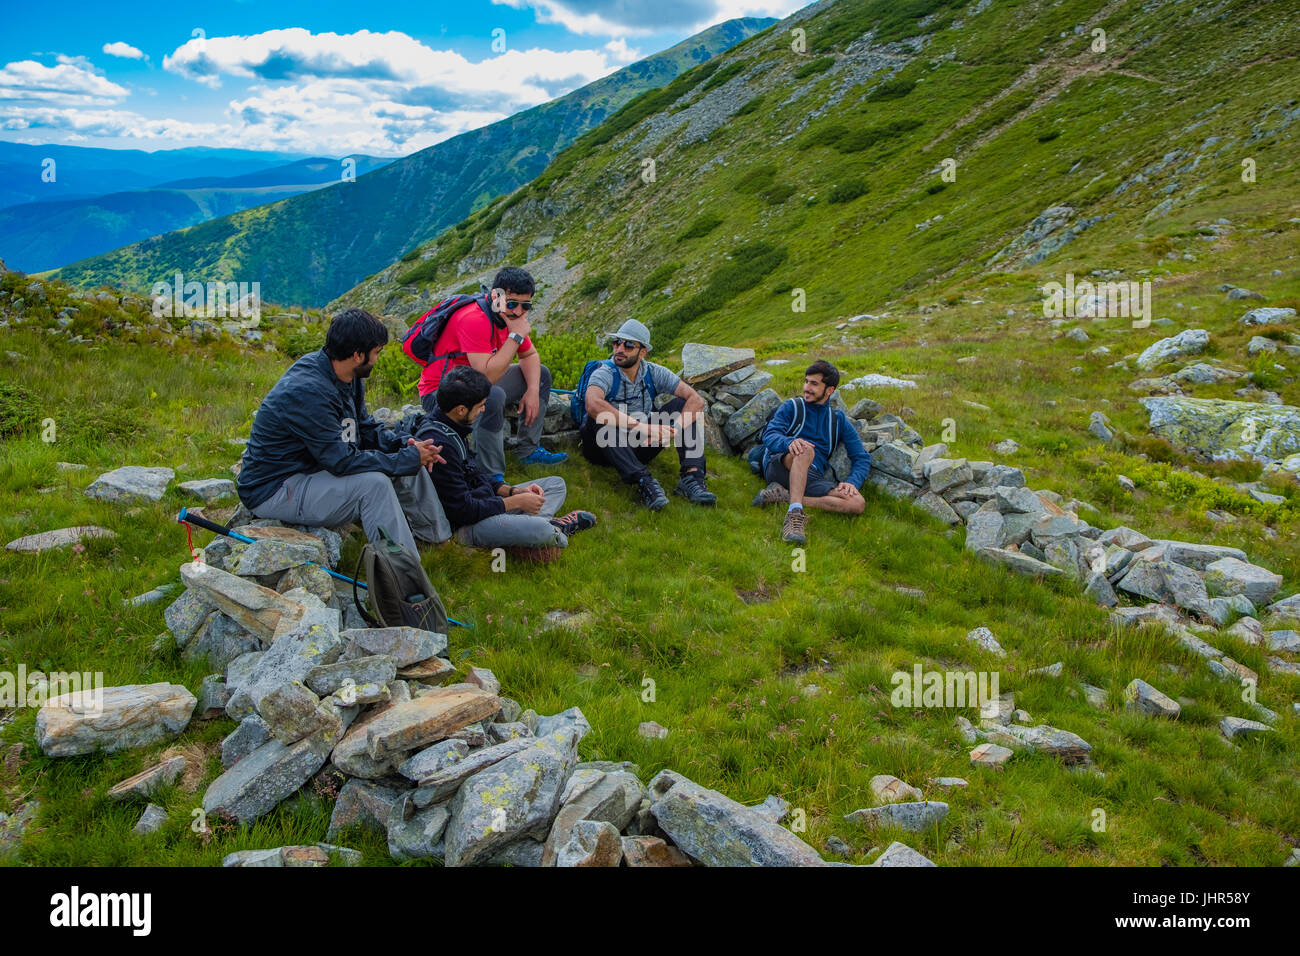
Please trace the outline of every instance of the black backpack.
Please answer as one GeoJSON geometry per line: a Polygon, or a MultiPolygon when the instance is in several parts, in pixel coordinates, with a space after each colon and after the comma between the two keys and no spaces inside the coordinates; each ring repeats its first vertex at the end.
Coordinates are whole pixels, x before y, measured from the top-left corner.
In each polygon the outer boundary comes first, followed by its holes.
{"type": "Polygon", "coordinates": [[[356,607],[370,627],[394,627],[407,626],[447,634],[449,623],[444,605],[420,563],[419,557],[408,552],[390,538],[381,526],[379,545],[368,543],[363,547],[354,572],[353,596],[356,607]],[[359,601],[356,579],[363,563],[368,588],[370,612],[359,601]]]}
{"type": "Polygon", "coordinates": [[[460,309],[472,303],[477,303],[487,319],[495,325],[500,325],[501,320],[497,319],[490,306],[486,292],[473,295],[459,294],[441,301],[432,309],[417,318],[404,335],[402,342],[402,351],[420,366],[425,367],[440,359],[448,360],[465,356],[465,352],[453,352],[434,356],[433,351],[451,316],[460,309]]]}

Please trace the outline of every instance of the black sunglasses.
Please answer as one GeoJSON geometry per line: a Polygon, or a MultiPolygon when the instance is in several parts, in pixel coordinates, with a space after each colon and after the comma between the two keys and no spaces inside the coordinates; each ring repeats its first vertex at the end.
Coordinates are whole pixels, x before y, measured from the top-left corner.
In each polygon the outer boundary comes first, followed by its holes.
{"type": "Polygon", "coordinates": [[[507,310],[514,310],[515,308],[522,307],[525,312],[531,311],[533,304],[527,301],[522,301],[507,299],[504,304],[507,310]]]}
{"type": "Polygon", "coordinates": [[[619,347],[621,346],[630,350],[641,347],[641,343],[634,340],[625,340],[617,338],[613,338],[611,341],[611,347],[619,347]]]}

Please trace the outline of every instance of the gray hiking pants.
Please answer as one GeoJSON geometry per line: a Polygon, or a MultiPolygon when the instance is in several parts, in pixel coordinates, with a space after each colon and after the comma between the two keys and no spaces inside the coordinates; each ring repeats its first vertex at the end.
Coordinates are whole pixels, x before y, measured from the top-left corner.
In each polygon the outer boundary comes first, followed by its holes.
{"type": "Polygon", "coordinates": [[[533,515],[511,512],[493,516],[456,530],[455,537],[458,542],[471,547],[535,547],[552,546],[567,547],[568,538],[550,522],[565,502],[567,491],[563,477],[548,476],[523,483],[540,485],[545,493],[545,500],[538,515],[533,515]]]}
{"type": "MultiPolygon", "coordinates": [[[[506,402],[519,403],[528,387],[518,363],[511,365],[492,387],[483,410],[472,427],[474,442],[474,455],[481,470],[490,475],[505,475],[504,431],[506,402]]],[[[539,379],[539,407],[537,416],[532,425],[524,425],[522,415],[518,421],[516,454],[522,459],[538,449],[551,390],[551,375],[547,366],[541,365],[539,379]]],[[[430,415],[437,409],[436,390],[422,397],[422,406],[430,415]]]]}
{"type": "Polygon", "coordinates": [[[396,543],[418,555],[415,538],[436,544],[451,537],[451,529],[428,472],[422,468],[415,475],[391,478],[380,472],[366,472],[344,476],[335,476],[324,470],[290,475],[272,497],[251,511],[258,518],[270,518],[293,524],[335,526],[360,520],[368,540],[373,543],[379,542],[378,528],[382,527],[396,543]]]}

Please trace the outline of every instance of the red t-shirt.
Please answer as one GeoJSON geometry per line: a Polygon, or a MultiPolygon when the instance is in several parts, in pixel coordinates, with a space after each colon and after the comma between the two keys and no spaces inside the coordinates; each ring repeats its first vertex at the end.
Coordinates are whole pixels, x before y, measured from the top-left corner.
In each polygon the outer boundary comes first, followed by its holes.
{"type": "MultiPolygon", "coordinates": [[[[472,302],[455,311],[448,320],[441,335],[434,346],[433,355],[438,356],[450,353],[496,353],[508,336],[510,330],[494,325],[477,303],[472,302]]],[[[418,385],[418,394],[423,396],[436,390],[445,368],[470,365],[467,357],[459,356],[449,359],[437,359],[424,369],[418,385]]],[[[530,336],[518,348],[519,354],[531,351],[533,347],[530,336]]]]}

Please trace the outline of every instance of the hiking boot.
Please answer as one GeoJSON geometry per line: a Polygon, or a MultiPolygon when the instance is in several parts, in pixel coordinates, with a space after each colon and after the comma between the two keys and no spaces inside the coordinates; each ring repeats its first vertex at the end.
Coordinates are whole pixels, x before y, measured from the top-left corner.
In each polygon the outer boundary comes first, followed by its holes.
{"type": "Polygon", "coordinates": [[[790,503],[789,490],[777,482],[770,482],[768,486],[757,493],[751,502],[755,506],[763,506],[780,503],[790,503]]]}
{"type": "Polygon", "coordinates": [[[782,529],[782,540],[787,543],[802,545],[806,544],[806,533],[807,516],[803,508],[796,508],[788,511],[785,517],[782,529]]]}
{"type": "Polygon", "coordinates": [[[659,483],[651,476],[646,476],[639,481],[639,490],[644,505],[652,511],[660,511],[668,505],[668,499],[659,483]]]}
{"type": "Polygon", "coordinates": [[[548,465],[566,462],[568,457],[566,453],[549,451],[539,445],[537,449],[527,456],[520,459],[521,463],[525,465],[548,465]]]}
{"type": "Polygon", "coordinates": [[[705,480],[701,473],[697,470],[688,472],[682,475],[673,492],[682,496],[692,503],[709,506],[716,505],[717,495],[708,491],[705,480]]]}
{"type": "Polygon", "coordinates": [[[563,533],[566,537],[570,538],[579,532],[594,527],[597,522],[595,515],[587,511],[575,510],[559,518],[552,518],[550,523],[563,533]]]}

